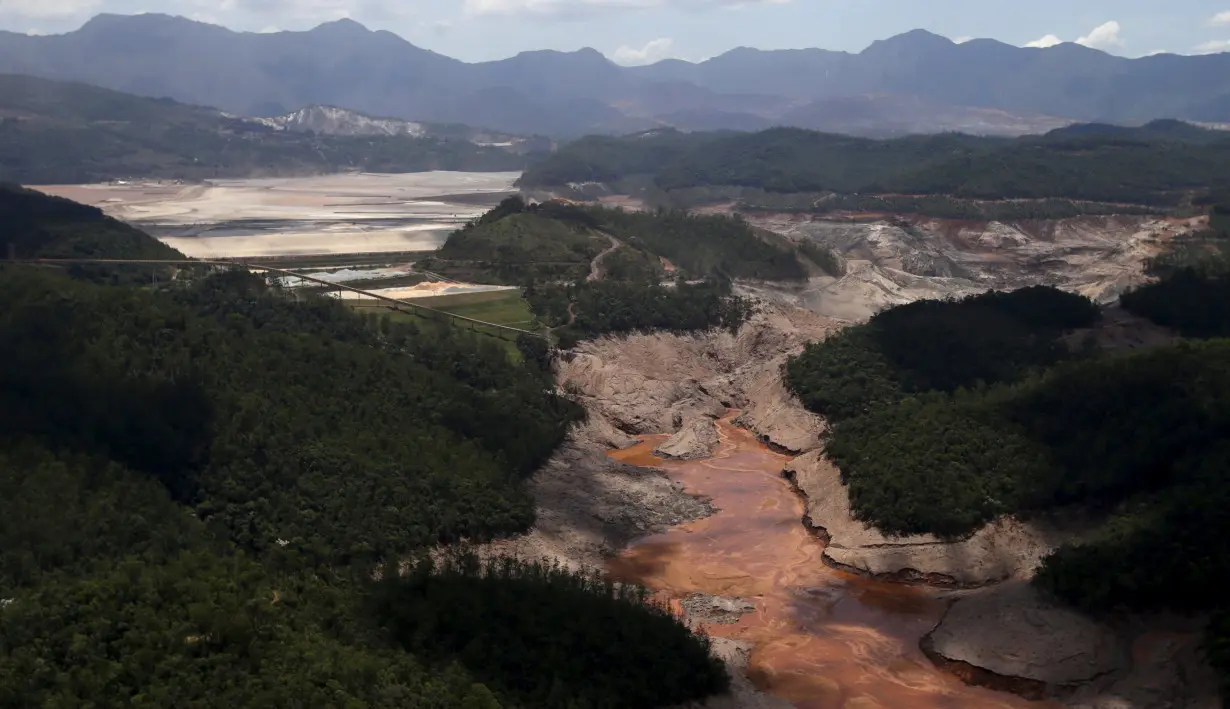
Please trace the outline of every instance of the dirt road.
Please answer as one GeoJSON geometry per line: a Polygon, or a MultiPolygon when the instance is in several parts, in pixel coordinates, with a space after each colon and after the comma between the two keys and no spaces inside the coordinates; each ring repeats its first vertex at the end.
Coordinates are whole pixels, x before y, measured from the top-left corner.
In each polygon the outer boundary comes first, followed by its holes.
{"type": "Polygon", "coordinates": [[[591,268],[586,280],[590,282],[601,280],[604,276],[601,267],[602,261],[609,255],[623,246],[622,242],[607,233],[606,237],[611,241],[611,246],[595,257],[591,262],[591,268]]]}

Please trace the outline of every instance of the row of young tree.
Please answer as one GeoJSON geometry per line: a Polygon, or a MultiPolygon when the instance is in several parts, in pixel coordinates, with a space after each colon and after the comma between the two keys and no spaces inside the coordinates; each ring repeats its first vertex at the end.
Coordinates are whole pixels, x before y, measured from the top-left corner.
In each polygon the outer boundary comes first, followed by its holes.
{"type": "MultiPolygon", "coordinates": [[[[841,469],[856,516],[890,533],[962,536],[1004,513],[1036,514],[1074,506],[1105,521],[1099,534],[1079,545],[1063,547],[1043,561],[1035,583],[1095,614],[1122,609],[1213,613],[1222,620],[1209,625],[1210,658],[1230,677],[1224,586],[1230,582],[1230,556],[1224,543],[1230,524],[1224,510],[1230,495],[1230,446],[1230,339],[1191,340],[1128,354],[1072,349],[1063,333],[1092,324],[1098,311],[1082,297],[1034,289],[947,302],[917,303],[883,312],[866,324],[812,346],[787,365],[787,381],[808,408],[831,419],[826,452],[841,469]]],[[[1225,309],[1213,306],[1210,313],[1178,313],[1178,301],[1190,307],[1224,286],[1217,272],[1179,271],[1124,298],[1126,308],[1194,337],[1222,336],[1227,326],[1225,309]]]]}

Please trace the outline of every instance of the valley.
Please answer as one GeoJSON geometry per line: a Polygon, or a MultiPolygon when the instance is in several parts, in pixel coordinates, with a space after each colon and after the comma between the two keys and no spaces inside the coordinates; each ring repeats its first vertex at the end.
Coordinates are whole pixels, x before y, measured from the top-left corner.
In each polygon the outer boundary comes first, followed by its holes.
{"type": "MultiPolygon", "coordinates": [[[[1145,617],[1111,623],[1090,620],[1041,596],[1026,583],[1043,557],[1089,532],[1079,524],[1000,519],[960,542],[929,535],[895,537],[856,521],[838,470],[823,453],[828,422],[803,408],[782,379],[783,365],[809,342],[830,337],[886,308],[931,299],[1049,284],[1105,304],[1149,280],[1143,264],[1186,236],[1208,227],[1208,216],[1124,215],[1010,222],[957,220],[913,215],[746,212],[740,217],[752,231],[730,231],[731,244],[700,260],[694,252],[671,253],[695,276],[705,267],[726,268],[727,248],[750,249],[742,240],[755,233],[762,262],[781,269],[775,249],[796,254],[805,270],[792,278],[742,276],[733,288],[755,306],[747,321],[718,331],[588,334],[557,360],[556,381],[589,413],[529,482],[537,519],[526,535],[488,543],[483,553],[555,559],[574,569],[603,568],[612,580],[644,584],[694,628],[703,628],[733,675],[731,695],[705,703],[713,709],[929,707],[1070,707],[1078,709],[1157,706],[1158,696],[1200,709],[1216,707],[1217,679],[1200,658],[1200,627],[1190,621],[1145,617]]],[[[438,250],[458,223],[473,221],[465,257],[481,259],[517,232],[501,225],[511,218],[545,235],[547,220],[593,218],[601,230],[578,238],[577,276],[596,289],[615,276],[607,272],[619,253],[644,249],[658,274],[657,226],[648,213],[623,217],[594,207],[516,206],[507,200],[516,174],[426,173],[212,181],[202,185],[160,184],[45,186],[38,190],[91,203],[195,257],[272,259],[320,276],[500,324],[528,327],[544,317],[533,295],[526,309],[515,288],[486,280],[460,284],[417,272],[411,261],[462,253],[438,250]]],[[[672,228],[726,218],[735,210],[721,204],[698,208],[672,228]]],[[[1143,324],[1114,340],[1146,343],[1143,324]]],[[[634,205],[632,195],[605,199],[634,205]]]]}

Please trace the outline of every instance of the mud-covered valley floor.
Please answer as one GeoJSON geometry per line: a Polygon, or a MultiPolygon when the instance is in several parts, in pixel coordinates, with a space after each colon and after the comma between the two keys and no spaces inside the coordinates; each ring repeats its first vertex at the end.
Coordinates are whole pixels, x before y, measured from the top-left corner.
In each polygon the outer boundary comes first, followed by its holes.
{"type": "Polygon", "coordinates": [[[733,693],[705,704],[713,709],[793,706],[807,709],[896,707],[1065,706],[1081,709],[1218,708],[1216,679],[1200,658],[1198,628],[1177,619],[1137,618],[1106,626],[1039,598],[1026,583],[1039,559],[1074,533],[1006,518],[955,544],[932,538],[888,538],[854,521],[838,474],[821,454],[822,421],[802,409],[780,381],[784,359],[846,323],[799,308],[764,302],[738,333],[651,334],[584,342],[559,363],[558,382],[576,395],[590,415],[533,482],[540,520],[529,535],[497,544],[498,550],[609,570],[616,578],[639,581],[672,601],[680,612],[715,638],[715,651],[728,660],[735,678],[733,693]],[[1019,695],[1054,697],[1037,705],[1019,695]]]}

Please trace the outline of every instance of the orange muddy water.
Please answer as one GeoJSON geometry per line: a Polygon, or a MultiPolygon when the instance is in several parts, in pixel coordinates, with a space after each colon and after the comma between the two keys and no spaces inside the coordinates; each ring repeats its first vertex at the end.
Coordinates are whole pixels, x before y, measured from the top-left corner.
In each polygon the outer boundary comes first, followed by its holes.
{"type": "Polygon", "coordinates": [[[692,493],[709,496],[719,511],[712,516],[642,540],[608,563],[608,574],[616,580],[640,583],[673,601],[698,593],[749,599],[757,608],[733,625],[704,623],[708,635],[752,642],[749,676],[758,687],[803,709],[1042,709],[1050,705],[970,686],[935,667],[918,648],[919,639],[939,621],[946,604],[937,591],[874,581],[832,570],[822,562],[823,543],[802,527],[803,503],[779,473],[789,457],[771,451],[748,432],[732,426],[728,417],[718,423],[721,444],[713,457],[698,461],[663,461],[651,452],[666,436],[649,436],[633,448],[609,453],[615,459],[635,465],[660,467],[692,493]]]}

